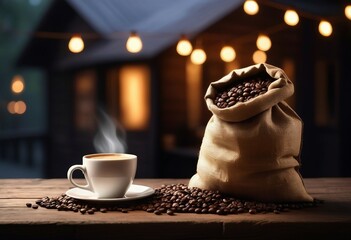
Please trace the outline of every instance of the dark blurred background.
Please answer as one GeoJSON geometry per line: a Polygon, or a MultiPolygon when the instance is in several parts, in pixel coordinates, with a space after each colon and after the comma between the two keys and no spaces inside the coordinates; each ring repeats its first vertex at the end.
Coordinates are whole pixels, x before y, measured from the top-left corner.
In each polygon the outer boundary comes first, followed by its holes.
{"type": "Polygon", "coordinates": [[[207,109],[203,97],[210,82],[218,80],[232,70],[261,62],[265,62],[282,68],[295,84],[295,94],[287,101],[303,119],[304,123],[301,173],[305,177],[351,177],[351,160],[349,150],[351,131],[351,61],[351,23],[344,11],[349,1],[305,0],[287,0],[257,1],[260,10],[252,16],[243,11],[244,0],[130,0],[126,1],[98,0],[0,0],[0,178],[37,177],[45,178],[64,177],[70,165],[80,163],[82,155],[99,151],[113,151],[116,133],[119,140],[126,143],[126,151],[139,156],[137,177],[189,178],[195,173],[198,153],[205,127],[211,115],[207,109]],[[203,49],[207,57],[204,63],[195,65],[189,56],[182,56],[175,50],[182,35],[189,39],[193,47],[203,49]],[[141,37],[143,46],[140,52],[132,53],[126,50],[126,42],[132,31],[141,37]],[[83,38],[84,48],[80,53],[72,53],[68,48],[68,42],[73,35],[83,38]],[[259,34],[269,35],[271,46],[269,50],[257,52],[256,40],[259,34]],[[284,13],[291,8],[300,16],[297,25],[291,26],[284,22],[284,13]],[[236,55],[235,59],[222,60],[220,56],[221,48],[226,45],[234,47],[236,55]],[[327,20],[332,26],[331,36],[323,36],[318,29],[321,20],[327,20]]]}

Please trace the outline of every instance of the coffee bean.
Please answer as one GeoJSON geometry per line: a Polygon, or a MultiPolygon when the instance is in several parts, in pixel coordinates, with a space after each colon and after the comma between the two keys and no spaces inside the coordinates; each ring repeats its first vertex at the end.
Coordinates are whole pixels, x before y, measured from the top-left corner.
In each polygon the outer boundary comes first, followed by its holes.
{"type": "Polygon", "coordinates": [[[230,208],[229,211],[230,214],[237,214],[238,213],[236,208],[230,208]]]}
{"type": "Polygon", "coordinates": [[[201,211],[201,213],[207,213],[208,211],[208,209],[207,208],[203,208],[201,211]]]}
{"type": "Polygon", "coordinates": [[[159,188],[155,189],[155,194],[151,197],[140,200],[140,202],[133,202],[120,204],[114,203],[101,205],[97,203],[89,203],[69,197],[64,194],[58,197],[44,197],[34,205],[27,203],[27,207],[37,208],[40,206],[49,209],[56,209],[59,211],[68,211],[79,212],[82,214],[93,214],[100,211],[102,213],[117,211],[124,213],[136,210],[141,210],[159,215],[166,212],[169,216],[178,213],[216,214],[221,215],[250,213],[248,214],[269,213],[279,214],[294,209],[298,209],[317,206],[323,202],[318,199],[311,203],[263,203],[252,201],[246,201],[223,194],[218,191],[208,190],[202,190],[198,188],[190,188],[183,184],[172,184],[170,185],[163,185],[159,188]]]}
{"type": "Polygon", "coordinates": [[[230,101],[227,106],[229,107],[234,105],[236,102],[234,101],[230,101]]]}
{"type": "Polygon", "coordinates": [[[161,211],[157,210],[155,210],[154,213],[156,215],[161,215],[162,214],[161,211]]]}
{"type": "Polygon", "coordinates": [[[211,213],[216,213],[216,209],[214,208],[209,208],[208,212],[211,213]]]}
{"type": "Polygon", "coordinates": [[[241,213],[245,212],[244,208],[238,208],[237,211],[239,213],[241,213]]]}
{"type": "Polygon", "coordinates": [[[190,207],[189,209],[188,207],[188,212],[191,213],[195,212],[195,208],[190,207]]]}
{"type": "Polygon", "coordinates": [[[147,210],[146,211],[151,213],[152,212],[156,211],[155,210],[154,208],[147,208],[147,210]]]}
{"type": "Polygon", "coordinates": [[[32,204],[30,203],[26,203],[26,206],[29,208],[33,207],[32,206],[32,204]]]}
{"type": "Polygon", "coordinates": [[[169,215],[174,215],[174,211],[171,210],[167,210],[166,214],[167,213],[169,215]]]}
{"type": "Polygon", "coordinates": [[[34,209],[38,209],[38,205],[37,204],[33,204],[32,207],[34,209]]]}
{"type": "Polygon", "coordinates": [[[201,213],[201,208],[196,208],[195,211],[195,213],[201,213]]]}
{"type": "MultiPolygon", "coordinates": [[[[163,207],[159,207],[161,208],[158,208],[158,211],[162,212],[160,213],[165,213],[166,211],[167,210],[163,207]]],[[[183,207],[182,206],[182,208],[183,208],[183,207]]]]}
{"type": "Polygon", "coordinates": [[[240,82],[235,83],[235,86],[230,86],[224,89],[218,89],[218,92],[215,97],[214,103],[217,107],[222,108],[232,107],[239,102],[245,102],[251,99],[263,94],[267,92],[267,88],[273,80],[270,76],[264,76],[264,79],[259,78],[245,79],[240,82]]]}
{"type": "Polygon", "coordinates": [[[223,210],[225,209],[219,209],[215,212],[219,215],[226,215],[226,211],[223,210]]]}
{"type": "Polygon", "coordinates": [[[252,214],[256,214],[257,212],[257,210],[255,209],[249,209],[249,213],[252,214]]]}

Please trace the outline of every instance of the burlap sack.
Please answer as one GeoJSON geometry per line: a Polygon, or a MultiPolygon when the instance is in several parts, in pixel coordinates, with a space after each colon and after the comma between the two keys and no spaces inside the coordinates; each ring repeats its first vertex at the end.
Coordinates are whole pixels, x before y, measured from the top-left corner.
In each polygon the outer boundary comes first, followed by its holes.
{"type": "Polygon", "coordinates": [[[213,114],[207,125],[200,150],[197,166],[197,173],[190,180],[189,187],[197,187],[203,189],[217,190],[241,198],[269,202],[289,202],[312,201],[314,200],[306,191],[298,169],[300,165],[300,157],[302,134],[302,122],[298,115],[283,101],[294,93],[293,84],[282,70],[274,66],[266,64],[258,64],[246,68],[235,70],[218,81],[211,83],[206,93],[205,98],[208,108],[213,114]],[[219,108],[213,103],[218,88],[222,89],[236,81],[262,73],[267,72],[274,80],[270,85],[267,92],[245,102],[236,104],[228,108],[219,108]]]}

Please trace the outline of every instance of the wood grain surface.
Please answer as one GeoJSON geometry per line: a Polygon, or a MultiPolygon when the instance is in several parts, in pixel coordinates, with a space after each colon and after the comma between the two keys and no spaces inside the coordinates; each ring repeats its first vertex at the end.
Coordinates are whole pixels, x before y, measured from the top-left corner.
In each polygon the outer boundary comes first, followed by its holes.
{"type": "MultiPolygon", "coordinates": [[[[177,213],[174,217],[164,214],[159,216],[141,211],[96,213],[92,215],[41,208],[36,210],[26,207],[26,202],[32,202],[45,196],[54,197],[60,195],[72,187],[67,179],[0,179],[0,239],[149,239],[351,239],[351,178],[320,178],[316,179],[304,179],[307,190],[313,197],[324,200],[325,203],[317,207],[291,211],[278,214],[269,213],[252,215],[248,213],[222,216],[210,214],[177,213]]],[[[138,179],[133,183],[145,185],[155,188],[159,187],[163,184],[188,183],[188,179],[138,179]]]]}

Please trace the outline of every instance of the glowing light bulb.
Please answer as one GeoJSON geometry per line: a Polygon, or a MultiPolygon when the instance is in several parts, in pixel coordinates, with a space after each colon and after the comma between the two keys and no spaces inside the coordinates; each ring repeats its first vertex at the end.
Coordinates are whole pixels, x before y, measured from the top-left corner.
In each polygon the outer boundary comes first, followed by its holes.
{"type": "Polygon", "coordinates": [[[126,43],[126,47],[129,52],[133,53],[137,53],[141,51],[143,46],[142,41],[138,34],[132,31],[126,43]]]}
{"type": "Polygon", "coordinates": [[[22,114],[26,112],[27,107],[24,101],[12,101],[7,104],[7,110],[12,114],[22,114]]]}
{"type": "Polygon", "coordinates": [[[177,45],[176,49],[179,55],[183,56],[187,56],[191,54],[192,49],[193,49],[191,44],[189,40],[184,36],[182,36],[177,45]]]}
{"type": "Polygon", "coordinates": [[[27,107],[24,101],[17,101],[14,106],[14,109],[17,114],[22,114],[26,112],[27,107]]]}
{"type": "Polygon", "coordinates": [[[292,10],[287,10],[284,15],[284,20],[287,25],[293,26],[297,25],[299,21],[299,17],[296,11],[292,10]]]}
{"type": "Polygon", "coordinates": [[[258,36],[256,43],[257,48],[260,50],[264,51],[268,51],[271,47],[272,44],[270,38],[266,35],[262,35],[262,34],[258,36]]]}
{"type": "Polygon", "coordinates": [[[76,35],[72,37],[69,42],[68,45],[69,50],[73,53],[79,53],[83,51],[84,47],[84,42],[82,38],[81,37],[81,36],[76,35]]]}
{"type": "Polygon", "coordinates": [[[253,60],[255,64],[261,63],[265,63],[267,59],[267,56],[265,52],[264,51],[256,50],[253,55],[253,60]]]}
{"type": "Polygon", "coordinates": [[[198,65],[203,64],[206,60],[207,57],[206,54],[203,49],[198,49],[200,48],[196,49],[192,52],[192,53],[190,57],[192,62],[193,63],[198,65]]]}
{"type": "Polygon", "coordinates": [[[252,0],[249,0],[245,1],[245,2],[243,6],[245,13],[247,13],[249,15],[254,15],[258,13],[259,9],[259,7],[256,1],[252,0]]]}
{"type": "Polygon", "coordinates": [[[327,37],[329,37],[332,33],[333,29],[331,24],[330,23],[330,22],[324,20],[323,19],[320,23],[318,28],[321,35],[327,37]]]}
{"type": "Polygon", "coordinates": [[[346,17],[350,20],[351,20],[351,5],[347,5],[345,8],[344,12],[346,17]]]}
{"type": "Polygon", "coordinates": [[[236,53],[234,49],[230,46],[224,46],[221,50],[220,55],[221,59],[225,62],[231,62],[235,59],[236,55],[236,53]]]}
{"type": "Polygon", "coordinates": [[[12,92],[18,94],[22,92],[23,92],[24,88],[24,80],[22,76],[20,75],[15,75],[12,80],[11,87],[12,92]]]}
{"type": "Polygon", "coordinates": [[[15,108],[16,101],[12,101],[7,104],[7,109],[9,113],[14,114],[16,113],[15,108]]]}

